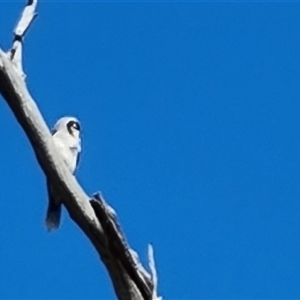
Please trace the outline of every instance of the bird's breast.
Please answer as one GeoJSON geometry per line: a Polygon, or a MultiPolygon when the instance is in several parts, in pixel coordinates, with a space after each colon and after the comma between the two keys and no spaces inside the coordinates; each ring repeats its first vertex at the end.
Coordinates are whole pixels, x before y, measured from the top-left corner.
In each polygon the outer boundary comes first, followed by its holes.
{"type": "Polygon", "coordinates": [[[78,149],[75,147],[71,147],[67,145],[63,142],[65,141],[61,141],[58,139],[56,139],[55,142],[57,149],[63,160],[71,172],[73,174],[76,168],[76,164],[78,152],[78,149]]]}

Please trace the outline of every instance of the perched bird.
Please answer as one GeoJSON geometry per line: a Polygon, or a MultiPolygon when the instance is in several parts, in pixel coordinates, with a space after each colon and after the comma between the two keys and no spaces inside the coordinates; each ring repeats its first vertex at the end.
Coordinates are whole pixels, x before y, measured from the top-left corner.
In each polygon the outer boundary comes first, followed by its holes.
{"type": "MultiPolygon", "coordinates": [[[[78,165],[81,149],[80,129],[80,124],[77,118],[73,117],[61,117],[56,123],[52,131],[52,135],[54,143],[57,148],[58,152],[62,156],[63,160],[73,175],[78,165]]],[[[61,205],[62,201],[61,197],[58,192],[54,189],[48,179],[47,181],[47,185],[49,201],[47,213],[45,222],[48,230],[53,230],[58,228],[60,224],[61,212],[61,205]]]]}

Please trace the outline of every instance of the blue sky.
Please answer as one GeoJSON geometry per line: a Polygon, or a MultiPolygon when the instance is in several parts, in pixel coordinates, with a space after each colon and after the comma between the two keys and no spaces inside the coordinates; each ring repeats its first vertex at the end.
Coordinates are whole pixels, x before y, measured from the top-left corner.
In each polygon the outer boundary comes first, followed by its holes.
{"type": "MultiPolygon", "coordinates": [[[[39,15],[26,37],[24,64],[29,88],[50,127],[62,115],[74,115],[81,119],[83,130],[83,153],[77,178],[89,194],[100,190],[117,212],[121,223],[131,245],[145,262],[148,242],[153,242],[159,277],[159,292],[166,299],[247,299],[300,298],[300,117],[300,3],[222,3],[218,2],[180,3],[156,3],[52,2],[40,1],[38,8],[39,15]]],[[[0,298],[45,299],[65,298],[110,299],[115,298],[107,273],[90,243],[64,211],[62,229],[49,235],[43,224],[47,202],[44,176],[37,163],[28,141],[3,100],[0,111],[0,176],[1,182],[0,201],[0,275],[1,281],[0,298]]],[[[0,18],[0,45],[7,49],[11,43],[12,29],[24,3],[1,1],[0,18]]]]}

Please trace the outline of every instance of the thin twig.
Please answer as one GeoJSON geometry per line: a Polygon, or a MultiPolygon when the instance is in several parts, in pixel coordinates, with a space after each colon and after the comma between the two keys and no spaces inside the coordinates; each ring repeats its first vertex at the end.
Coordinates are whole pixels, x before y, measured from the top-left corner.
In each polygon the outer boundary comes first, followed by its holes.
{"type": "Polygon", "coordinates": [[[158,297],[157,292],[158,280],[157,273],[155,265],[154,252],[153,247],[150,243],[148,246],[148,253],[149,267],[152,275],[153,289],[152,299],[155,300],[160,300],[163,298],[159,296],[158,297]]]}

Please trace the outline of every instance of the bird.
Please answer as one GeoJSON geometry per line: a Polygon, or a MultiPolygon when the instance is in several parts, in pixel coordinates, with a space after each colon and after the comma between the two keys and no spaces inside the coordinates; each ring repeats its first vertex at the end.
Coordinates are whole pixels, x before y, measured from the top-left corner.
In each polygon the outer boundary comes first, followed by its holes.
{"type": "MultiPolygon", "coordinates": [[[[79,121],[76,117],[66,116],[59,119],[55,124],[53,130],[51,130],[52,138],[55,146],[59,153],[62,157],[63,161],[66,165],[72,174],[74,174],[77,168],[79,161],[81,150],[81,126],[79,121]]],[[[48,231],[54,230],[58,228],[60,224],[62,199],[58,191],[55,191],[55,189],[49,180],[47,178],[48,205],[45,223],[48,231]]]]}

